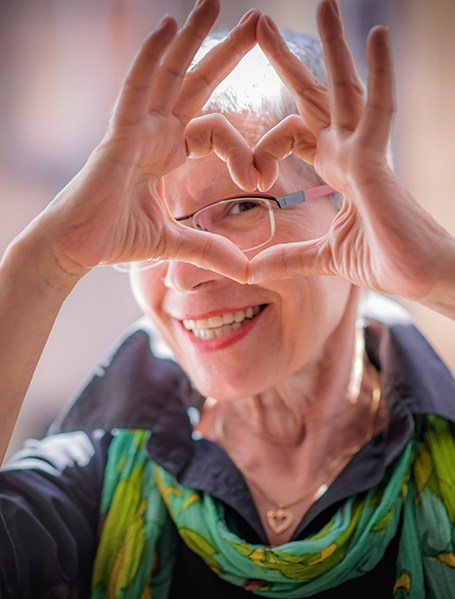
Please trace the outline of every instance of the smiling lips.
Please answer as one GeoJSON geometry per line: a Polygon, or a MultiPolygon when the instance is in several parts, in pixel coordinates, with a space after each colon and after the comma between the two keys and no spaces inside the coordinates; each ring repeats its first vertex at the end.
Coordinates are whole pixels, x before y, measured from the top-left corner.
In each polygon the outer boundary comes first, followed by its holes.
{"type": "Polygon", "coordinates": [[[185,319],[182,321],[184,328],[192,333],[196,337],[203,340],[211,340],[223,337],[239,329],[255,317],[261,310],[264,306],[249,307],[244,310],[213,316],[202,319],[185,319]]]}

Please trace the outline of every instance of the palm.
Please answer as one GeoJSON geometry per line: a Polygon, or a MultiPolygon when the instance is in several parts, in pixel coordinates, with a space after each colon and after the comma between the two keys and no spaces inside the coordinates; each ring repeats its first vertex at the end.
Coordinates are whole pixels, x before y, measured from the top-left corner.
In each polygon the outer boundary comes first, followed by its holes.
{"type": "Polygon", "coordinates": [[[109,134],[91,156],[83,172],[79,175],[83,182],[83,193],[96,193],[97,200],[90,212],[90,227],[88,222],[81,223],[81,228],[86,236],[90,230],[90,238],[81,248],[76,235],[73,248],[67,247],[70,252],[77,252],[77,260],[88,265],[94,265],[101,261],[114,262],[139,259],[152,256],[161,248],[171,222],[159,194],[157,183],[160,176],[182,164],[186,158],[184,139],[184,127],[176,118],[151,114],[142,121],[130,126],[117,126],[113,134],[109,134]]]}
{"type": "Polygon", "coordinates": [[[321,244],[321,259],[330,265],[328,273],[342,276],[354,284],[373,290],[418,299],[424,297],[437,279],[439,272],[425,266],[434,263],[434,253],[429,254],[426,248],[434,246],[425,243],[426,234],[432,238],[440,233],[440,228],[424,210],[420,208],[389,169],[382,144],[375,145],[366,119],[359,123],[355,130],[331,126],[321,132],[314,157],[315,168],[330,185],[344,194],[344,203],[321,244]],[[355,185],[347,183],[347,174],[355,181],[355,185]]]}
{"type": "Polygon", "coordinates": [[[312,268],[313,272],[341,276],[355,285],[384,293],[397,294],[407,297],[419,298],[425,295],[429,283],[423,280],[420,274],[423,266],[420,257],[414,254],[405,264],[402,258],[404,252],[408,253],[410,249],[409,238],[399,237],[393,232],[384,227],[384,235],[377,235],[378,229],[369,232],[356,208],[346,203],[334,219],[327,234],[318,241],[319,259],[315,261],[312,268]]]}

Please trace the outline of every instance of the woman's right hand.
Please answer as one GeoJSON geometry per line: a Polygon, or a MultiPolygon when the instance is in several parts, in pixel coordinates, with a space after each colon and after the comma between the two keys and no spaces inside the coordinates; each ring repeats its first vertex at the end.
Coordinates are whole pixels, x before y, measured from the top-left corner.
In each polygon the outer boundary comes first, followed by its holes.
{"type": "Polygon", "coordinates": [[[94,266],[157,257],[190,261],[240,279],[246,271],[247,258],[235,246],[226,240],[185,227],[174,220],[160,194],[160,177],[182,164],[189,155],[203,156],[213,150],[228,162],[232,177],[245,189],[254,189],[256,182],[251,149],[237,131],[220,115],[195,118],[216,86],[234,67],[255,42],[255,30],[260,11],[250,11],[232,31],[226,40],[217,46],[194,68],[188,69],[201,43],[213,25],[219,11],[219,0],[201,0],[196,5],[179,31],[174,17],[165,16],[144,42],[133,61],[118,96],[107,132],[82,169],[34,221],[25,232],[48,244],[51,249],[53,276],[79,278],[94,266]]]}

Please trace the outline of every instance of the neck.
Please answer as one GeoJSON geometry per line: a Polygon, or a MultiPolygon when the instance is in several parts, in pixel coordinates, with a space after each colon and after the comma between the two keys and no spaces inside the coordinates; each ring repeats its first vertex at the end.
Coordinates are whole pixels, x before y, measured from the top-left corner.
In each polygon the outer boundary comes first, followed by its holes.
{"type": "MultiPolygon", "coordinates": [[[[271,543],[278,544],[284,541],[283,533],[287,534],[287,541],[294,523],[300,519],[314,500],[324,494],[346,464],[372,437],[378,427],[381,393],[378,375],[374,367],[368,364],[372,387],[369,394],[369,409],[362,420],[367,424],[360,428],[360,438],[352,434],[352,430],[344,437],[350,441],[347,445],[343,442],[338,449],[334,444],[322,447],[316,443],[306,442],[304,445],[305,453],[297,452],[298,457],[305,458],[293,463],[287,459],[280,464],[277,460],[271,461],[261,452],[259,458],[246,468],[245,458],[241,464],[226,447],[226,436],[222,417],[217,420],[215,428],[217,442],[226,449],[249,487],[266,529],[271,543]],[[295,491],[300,488],[306,490],[296,496],[295,491]],[[269,490],[273,489],[273,498],[269,490]],[[297,463],[298,469],[294,469],[297,463]]],[[[319,432],[312,439],[317,440],[321,436],[319,432]]],[[[360,398],[361,390],[356,399],[360,398]]],[[[272,455],[280,453],[275,451],[272,455]]]]}
{"type": "Polygon", "coordinates": [[[358,364],[363,364],[361,332],[355,329],[353,321],[349,326],[345,323],[331,335],[330,339],[320,351],[314,360],[275,386],[255,396],[228,402],[224,402],[217,407],[227,437],[233,438],[234,433],[243,445],[246,438],[250,444],[291,449],[301,446],[316,431],[320,442],[344,430],[358,414],[356,402],[363,373],[358,364]]]}
{"type": "Polygon", "coordinates": [[[271,544],[287,542],[292,536],[293,529],[316,499],[327,490],[348,462],[375,433],[383,427],[387,416],[381,400],[379,380],[364,351],[363,333],[355,327],[355,313],[351,314],[331,335],[313,362],[271,389],[256,396],[228,402],[207,401],[199,430],[224,448],[244,478],[261,518],[271,544]]]}

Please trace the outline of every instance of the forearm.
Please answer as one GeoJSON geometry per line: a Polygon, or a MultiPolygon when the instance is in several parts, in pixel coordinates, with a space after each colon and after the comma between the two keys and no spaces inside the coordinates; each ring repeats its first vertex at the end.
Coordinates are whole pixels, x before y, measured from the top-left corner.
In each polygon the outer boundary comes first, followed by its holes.
{"type": "Polygon", "coordinates": [[[444,246],[446,249],[444,263],[441,268],[439,280],[429,294],[420,301],[420,303],[455,320],[455,237],[453,236],[444,240],[444,246]]]}
{"type": "Polygon", "coordinates": [[[0,264],[0,329],[1,333],[0,360],[0,463],[4,457],[27,390],[60,308],[77,281],[74,277],[57,275],[58,267],[47,244],[33,233],[24,234],[10,245],[0,264]]]}

